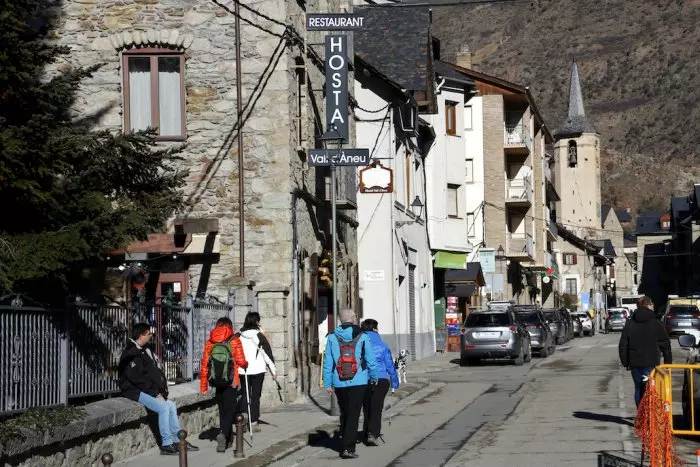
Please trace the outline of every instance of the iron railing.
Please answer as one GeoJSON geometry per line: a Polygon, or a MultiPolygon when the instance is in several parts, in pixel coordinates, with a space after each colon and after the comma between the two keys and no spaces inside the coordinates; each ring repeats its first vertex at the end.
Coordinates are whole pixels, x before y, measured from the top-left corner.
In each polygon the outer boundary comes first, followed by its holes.
{"type": "Polygon", "coordinates": [[[15,413],[35,407],[49,407],[67,403],[71,400],[94,396],[107,396],[118,392],[118,364],[120,355],[127,343],[134,323],[149,323],[154,333],[153,347],[161,362],[168,381],[176,383],[192,380],[199,373],[201,356],[209,333],[218,318],[230,315],[230,306],[224,305],[194,303],[191,307],[161,304],[128,307],[74,304],[62,309],[52,309],[16,306],[0,306],[0,414],[15,413]]]}

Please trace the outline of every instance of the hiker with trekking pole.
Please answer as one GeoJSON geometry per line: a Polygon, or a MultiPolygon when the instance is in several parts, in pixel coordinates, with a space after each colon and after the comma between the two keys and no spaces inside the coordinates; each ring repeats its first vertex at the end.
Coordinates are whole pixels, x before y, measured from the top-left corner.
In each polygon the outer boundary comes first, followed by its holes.
{"type": "Polygon", "coordinates": [[[226,316],[218,320],[215,327],[210,334],[210,339],[206,342],[200,369],[200,393],[206,394],[210,386],[216,389],[215,399],[219,409],[220,432],[217,436],[217,452],[225,452],[226,448],[231,445],[234,421],[237,410],[241,385],[238,371],[248,366],[240,339],[234,334],[232,321],[226,316]]]}
{"type": "Polygon", "coordinates": [[[246,315],[240,334],[240,338],[248,365],[246,369],[240,371],[244,376],[242,381],[244,398],[240,401],[239,411],[248,413],[248,427],[251,433],[256,433],[262,431],[259,425],[260,411],[260,402],[265,374],[269,371],[279,388],[273,354],[269,341],[261,329],[259,312],[251,312],[246,315]]]}

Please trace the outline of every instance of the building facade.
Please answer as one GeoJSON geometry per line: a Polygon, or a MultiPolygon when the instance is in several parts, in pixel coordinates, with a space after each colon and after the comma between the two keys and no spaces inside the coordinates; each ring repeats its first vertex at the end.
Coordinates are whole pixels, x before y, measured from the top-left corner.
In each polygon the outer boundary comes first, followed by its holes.
{"type": "MultiPolygon", "coordinates": [[[[272,0],[241,6],[240,50],[236,50],[236,16],[233,2],[191,4],[185,1],[153,2],[130,1],[64,2],[55,38],[72,51],[58,67],[103,65],[84,83],[76,107],[79,114],[93,117],[97,128],[123,133],[155,127],[160,147],[180,148],[181,168],[190,171],[184,192],[185,208],[162,232],[113,256],[115,265],[134,257],[134,249],[151,268],[146,289],[155,297],[167,291],[183,302],[188,294],[198,299],[210,297],[232,304],[232,316],[238,325],[252,308],[262,313],[262,323],[271,340],[287,401],[315,386],[321,329],[332,329],[334,306],[329,300],[333,286],[338,288],[341,307],[357,307],[358,299],[354,170],[342,170],[338,190],[341,196],[338,227],[331,226],[329,211],[329,175],[327,169],[307,166],[306,151],[322,145],[317,139],[324,131],[323,99],[324,69],[316,44],[323,42],[323,33],[304,32],[304,11],[297,1],[272,0]],[[317,273],[336,236],[341,254],[341,275],[323,280],[317,273]]],[[[272,383],[265,391],[266,404],[279,402],[272,383]]],[[[341,2],[329,1],[326,11],[341,11],[341,2]]]]}

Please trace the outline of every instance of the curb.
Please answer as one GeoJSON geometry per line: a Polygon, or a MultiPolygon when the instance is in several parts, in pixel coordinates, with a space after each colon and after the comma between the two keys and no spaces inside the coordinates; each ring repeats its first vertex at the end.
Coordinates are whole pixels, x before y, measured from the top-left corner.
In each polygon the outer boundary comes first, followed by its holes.
{"type": "MultiPolygon", "coordinates": [[[[312,427],[307,431],[294,436],[284,441],[278,443],[252,456],[241,459],[229,465],[229,467],[235,465],[244,465],[247,467],[260,467],[265,466],[282,459],[307,446],[308,442],[309,436],[319,431],[332,432],[338,428],[338,423],[325,423],[312,427]]],[[[396,390],[393,395],[388,395],[385,401],[383,410],[386,411],[395,406],[398,402],[415,393],[425,388],[429,385],[429,379],[417,378],[410,383],[404,383],[405,389],[396,390]]]]}

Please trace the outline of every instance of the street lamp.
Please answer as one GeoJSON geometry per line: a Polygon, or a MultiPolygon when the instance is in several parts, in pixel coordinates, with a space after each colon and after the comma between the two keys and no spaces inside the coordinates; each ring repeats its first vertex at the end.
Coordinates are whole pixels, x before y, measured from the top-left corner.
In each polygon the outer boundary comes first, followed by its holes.
{"type": "Polygon", "coordinates": [[[499,261],[499,266],[502,284],[501,285],[501,299],[505,298],[504,297],[504,293],[506,281],[504,276],[503,273],[503,262],[504,254],[505,250],[501,244],[497,249],[497,257],[499,261]]]}
{"type": "Polygon", "coordinates": [[[399,221],[395,222],[395,227],[400,227],[404,225],[409,225],[417,222],[417,220],[421,218],[424,206],[419,197],[417,195],[410,205],[411,211],[415,218],[414,220],[408,221],[399,221]]]}

